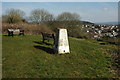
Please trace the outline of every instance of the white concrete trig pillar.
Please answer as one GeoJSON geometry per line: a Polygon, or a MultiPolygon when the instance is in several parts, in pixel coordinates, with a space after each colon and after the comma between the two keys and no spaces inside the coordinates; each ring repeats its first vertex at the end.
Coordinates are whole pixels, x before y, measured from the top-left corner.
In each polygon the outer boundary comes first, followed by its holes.
{"type": "Polygon", "coordinates": [[[70,53],[69,46],[68,38],[67,29],[59,28],[58,27],[56,34],[56,36],[54,48],[55,52],[58,52],[56,53],[61,54],[70,53]]]}

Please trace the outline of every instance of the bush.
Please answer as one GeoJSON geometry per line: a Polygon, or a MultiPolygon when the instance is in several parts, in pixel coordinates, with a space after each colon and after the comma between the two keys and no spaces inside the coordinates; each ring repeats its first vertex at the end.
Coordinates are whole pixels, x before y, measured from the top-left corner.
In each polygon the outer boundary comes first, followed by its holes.
{"type": "Polygon", "coordinates": [[[56,28],[66,28],[68,31],[68,35],[72,37],[80,38],[91,39],[92,38],[92,34],[88,33],[87,33],[85,28],[83,29],[81,29],[81,22],[79,21],[50,21],[46,23],[49,28],[55,32],[56,30],[56,28]]]}
{"type": "Polygon", "coordinates": [[[102,40],[109,43],[110,44],[114,44],[119,46],[119,42],[120,38],[113,38],[107,37],[103,37],[102,40]]]}
{"type": "Polygon", "coordinates": [[[7,29],[11,28],[14,29],[21,29],[25,30],[25,33],[30,34],[41,34],[41,32],[52,33],[52,30],[49,28],[44,24],[38,25],[40,24],[26,23],[21,23],[13,24],[3,23],[2,26],[2,31],[3,33],[7,33],[7,29]]]}

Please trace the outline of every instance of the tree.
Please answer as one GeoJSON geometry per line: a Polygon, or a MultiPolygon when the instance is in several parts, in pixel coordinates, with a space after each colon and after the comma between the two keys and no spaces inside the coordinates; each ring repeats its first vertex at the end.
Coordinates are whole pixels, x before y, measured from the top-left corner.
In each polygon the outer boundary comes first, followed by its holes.
{"type": "Polygon", "coordinates": [[[75,13],[63,12],[65,13],[61,13],[63,14],[58,15],[57,20],[60,21],[69,21],[80,20],[80,18],[79,14],[75,13]]]}
{"type": "Polygon", "coordinates": [[[39,23],[37,24],[43,23],[47,21],[52,21],[53,19],[53,15],[51,14],[47,11],[43,9],[36,9],[32,11],[31,14],[30,18],[31,22],[32,22],[39,23]]]}
{"type": "MultiPolygon", "coordinates": [[[[81,35],[82,30],[81,32],[81,26],[80,15],[76,13],[64,12],[62,14],[58,15],[56,19],[58,22],[59,24],[60,22],[60,24],[63,28],[67,28],[68,30],[68,32],[69,36],[76,37],[80,37],[81,35]]],[[[83,31],[83,33],[84,33],[84,32],[83,31]]]]}
{"type": "Polygon", "coordinates": [[[14,23],[21,22],[23,20],[23,16],[26,14],[24,12],[18,9],[10,9],[6,11],[6,16],[5,14],[3,18],[6,18],[6,22],[10,23],[14,23]]]}
{"type": "Polygon", "coordinates": [[[7,16],[6,15],[2,15],[2,21],[1,19],[2,23],[7,22],[7,16]]]}

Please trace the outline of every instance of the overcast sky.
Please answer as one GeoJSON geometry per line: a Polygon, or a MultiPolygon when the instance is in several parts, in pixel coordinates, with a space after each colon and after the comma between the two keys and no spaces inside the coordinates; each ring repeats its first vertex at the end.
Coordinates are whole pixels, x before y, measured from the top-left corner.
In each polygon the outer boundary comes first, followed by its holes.
{"type": "Polygon", "coordinates": [[[7,9],[15,8],[13,9],[19,9],[25,12],[27,17],[28,16],[29,16],[31,11],[35,9],[39,9],[38,8],[47,10],[48,11],[56,16],[59,14],[63,13],[61,12],[66,12],[77,13],[81,16],[81,20],[88,21],[96,23],[107,22],[117,22],[118,20],[118,2],[3,2],[2,5],[2,13],[4,14],[7,9]]]}

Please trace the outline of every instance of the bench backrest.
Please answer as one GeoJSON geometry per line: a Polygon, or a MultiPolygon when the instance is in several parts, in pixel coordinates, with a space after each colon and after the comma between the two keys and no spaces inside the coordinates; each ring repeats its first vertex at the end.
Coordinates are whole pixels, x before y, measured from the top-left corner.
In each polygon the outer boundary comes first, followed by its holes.
{"type": "Polygon", "coordinates": [[[24,35],[24,30],[20,29],[8,29],[8,36],[13,36],[15,34],[24,35]]]}
{"type": "Polygon", "coordinates": [[[55,38],[54,34],[42,33],[43,41],[43,43],[45,39],[46,40],[53,39],[55,43],[55,38]]]}
{"type": "Polygon", "coordinates": [[[54,40],[54,34],[42,33],[43,38],[53,38],[54,40]]]}
{"type": "Polygon", "coordinates": [[[8,29],[8,31],[18,32],[19,34],[20,30],[21,29],[8,29]]]}

